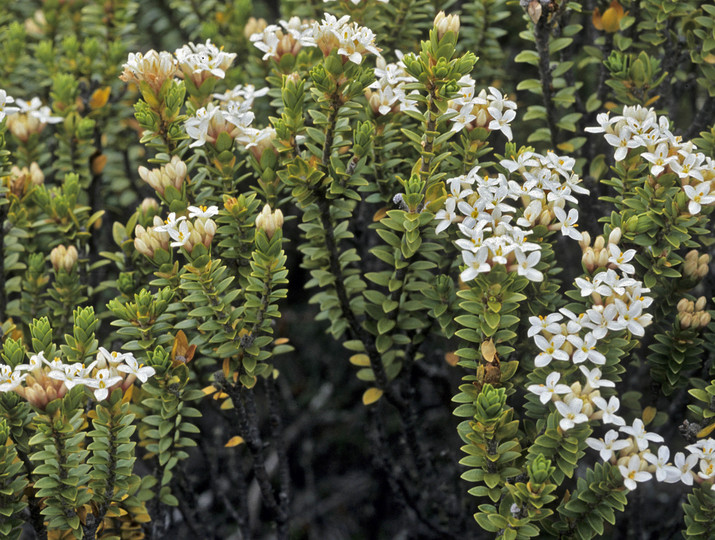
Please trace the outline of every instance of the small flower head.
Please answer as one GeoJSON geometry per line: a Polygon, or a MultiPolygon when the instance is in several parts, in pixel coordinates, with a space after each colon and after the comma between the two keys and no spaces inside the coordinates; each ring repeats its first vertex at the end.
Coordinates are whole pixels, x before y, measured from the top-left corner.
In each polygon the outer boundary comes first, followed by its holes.
{"type": "Polygon", "coordinates": [[[78,250],[72,245],[66,247],[62,245],[59,245],[52,250],[50,254],[50,259],[53,267],[56,272],[63,270],[66,272],[71,272],[78,260],[78,250]]]}

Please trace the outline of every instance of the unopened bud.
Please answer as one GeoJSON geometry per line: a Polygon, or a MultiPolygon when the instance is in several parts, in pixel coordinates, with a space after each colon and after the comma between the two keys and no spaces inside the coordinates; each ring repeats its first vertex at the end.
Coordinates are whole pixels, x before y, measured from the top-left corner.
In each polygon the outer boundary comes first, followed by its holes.
{"type": "Polygon", "coordinates": [[[77,262],[78,256],[77,249],[73,246],[66,247],[60,244],[51,251],[50,256],[51,263],[55,271],[64,270],[69,273],[77,262]]]}
{"type": "Polygon", "coordinates": [[[685,312],[681,312],[678,316],[679,321],[681,329],[686,329],[690,327],[691,326],[693,317],[691,313],[685,312]]]}
{"type": "Polygon", "coordinates": [[[591,238],[589,233],[585,230],[582,234],[582,239],[578,241],[581,248],[584,249],[589,247],[591,242],[591,238]]]}
{"type": "Polygon", "coordinates": [[[609,236],[608,243],[611,244],[618,244],[621,238],[622,234],[620,227],[616,227],[616,228],[612,230],[609,236]]]}
{"type": "Polygon", "coordinates": [[[262,33],[267,26],[266,20],[262,18],[257,19],[254,17],[250,17],[246,23],[244,30],[244,35],[248,40],[253,34],[262,33]]]}
{"type": "Polygon", "coordinates": [[[683,274],[687,277],[696,277],[699,272],[699,267],[696,260],[686,258],[685,262],[683,266],[683,274]]]}
{"type": "Polygon", "coordinates": [[[271,239],[276,230],[281,228],[284,222],[283,215],[280,209],[278,209],[272,213],[269,205],[267,203],[256,219],[256,227],[265,231],[267,237],[271,239]]]}
{"type": "Polygon", "coordinates": [[[595,267],[595,256],[592,248],[588,247],[582,257],[582,263],[585,268],[587,272],[591,273],[595,267]]]}
{"type": "Polygon", "coordinates": [[[552,213],[550,210],[546,209],[541,212],[539,219],[539,224],[545,226],[547,226],[551,224],[552,218],[552,213]]]}
{"type": "Polygon", "coordinates": [[[460,20],[458,15],[453,14],[445,15],[444,11],[440,11],[436,16],[434,20],[434,27],[437,29],[438,39],[442,39],[446,33],[451,31],[457,34],[460,28],[460,20]]]}

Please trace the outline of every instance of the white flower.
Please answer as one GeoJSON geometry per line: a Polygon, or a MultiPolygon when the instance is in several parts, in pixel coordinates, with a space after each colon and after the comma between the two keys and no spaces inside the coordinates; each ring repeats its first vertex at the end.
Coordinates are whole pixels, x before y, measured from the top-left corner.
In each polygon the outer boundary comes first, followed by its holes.
{"type": "Polygon", "coordinates": [[[456,199],[450,196],[445,202],[445,208],[438,211],[434,218],[440,221],[435,229],[435,233],[438,234],[447,229],[450,224],[457,222],[458,218],[457,214],[455,213],[456,203],[456,199]]]}
{"type": "Polygon", "coordinates": [[[665,481],[669,483],[674,483],[679,481],[689,486],[693,485],[693,481],[694,475],[692,470],[698,462],[698,458],[696,454],[691,454],[686,458],[684,452],[677,452],[674,458],[674,466],[670,467],[668,476],[665,481]]]}
{"type": "Polygon", "coordinates": [[[653,153],[644,152],[640,156],[652,164],[650,171],[653,176],[657,176],[661,174],[668,165],[677,160],[677,156],[669,156],[669,147],[667,143],[665,142],[658,144],[653,153]]]}
{"type": "Polygon", "coordinates": [[[583,401],[577,397],[567,403],[561,402],[556,402],[556,407],[558,411],[563,417],[559,424],[562,430],[566,431],[572,428],[577,424],[587,422],[588,418],[585,414],[581,412],[583,407],[583,401]]]}
{"type": "Polygon", "coordinates": [[[696,187],[688,185],[683,186],[684,191],[690,200],[688,206],[688,210],[691,215],[696,215],[700,213],[702,205],[709,205],[715,202],[715,196],[710,194],[711,182],[702,182],[696,187]]]}
{"type": "Polygon", "coordinates": [[[663,437],[654,433],[645,432],[643,421],[640,419],[635,419],[632,426],[623,426],[619,428],[620,431],[633,437],[640,451],[647,450],[649,441],[656,442],[663,442],[663,437]]]}
{"type": "Polygon", "coordinates": [[[596,348],[598,342],[593,332],[590,332],[585,335],[583,339],[574,340],[570,340],[575,349],[572,355],[572,360],[574,364],[580,364],[587,360],[596,365],[604,365],[606,360],[605,356],[600,352],[596,348]]]}
{"type": "Polygon", "coordinates": [[[460,279],[464,282],[466,282],[476,278],[479,273],[489,272],[491,270],[491,266],[486,261],[489,251],[485,246],[474,253],[467,251],[462,251],[462,257],[464,262],[467,267],[460,275],[460,279]]]}
{"type": "Polygon", "coordinates": [[[102,369],[97,372],[93,378],[87,380],[89,388],[93,388],[95,399],[99,401],[106,399],[109,393],[109,388],[122,381],[122,376],[111,376],[109,369],[102,369]]]}
{"type": "Polygon", "coordinates": [[[189,239],[190,235],[187,222],[183,220],[179,225],[178,229],[172,229],[168,231],[170,235],[174,241],[169,245],[172,247],[182,247],[186,244],[189,239]]]}
{"type": "Polygon", "coordinates": [[[569,361],[569,354],[561,349],[566,339],[564,335],[558,334],[552,336],[550,340],[540,335],[535,335],[534,340],[536,344],[542,352],[535,358],[535,367],[544,367],[550,363],[552,359],[564,361],[569,361]]]}
{"type": "Polygon", "coordinates": [[[634,148],[638,146],[638,141],[632,138],[632,131],[626,126],[622,126],[618,134],[618,135],[606,133],[605,137],[606,141],[612,146],[617,148],[614,154],[615,161],[621,161],[625,159],[630,148],[634,148]]]}
{"type": "Polygon", "coordinates": [[[476,115],[472,114],[474,107],[469,101],[468,103],[462,104],[457,108],[450,108],[446,111],[449,113],[457,113],[449,120],[454,123],[450,131],[457,132],[462,130],[477,118],[476,115]]]}
{"type": "Polygon", "coordinates": [[[171,212],[168,216],[166,220],[164,220],[164,225],[156,226],[152,229],[157,232],[168,232],[171,236],[171,231],[176,231],[181,221],[185,220],[187,218],[184,216],[177,218],[175,212],[171,212]]]}
{"type": "Polygon", "coordinates": [[[626,274],[631,274],[635,273],[635,269],[632,264],[628,264],[634,257],[636,253],[635,249],[630,249],[625,252],[621,252],[620,248],[615,244],[610,243],[608,247],[610,255],[608,262],[617,266],[620,270],[626,274]]]}
{"type": "Polygon", "coordinates": [[[48,362],[44,356],[44,352],[41,351],[37,354],[31,356],[28,364],[21,364],[16,366],[15,370],[26,371],[33,371],[42,367],[42,366],[48,362]]]}
{"type": "Polygon", "coordinates": [[[16,102],[19,107],[19,112],[35,118],[42,124],[52,124],[62,122],[65,118],[51,116],[51,109],[47,106],[43,106],[41,100],[37,97],[33,97],[29,103],[21,99],[17,99],[16,102]]]}
{"type": "Polygon", "coordinates": [[[4,89],[0,89],[0,123],[4,119],[6,115],[10,115],[20,111],[18,107],[13,106],[9,106],[9,104],[14,102],[14,98],[8,95],[4,89]]]}
{"type": "Polygon", "coordinates": [[[586,376],[587,380],[587,384],[593,389],[604,387],[615,387],[615,383],[607,379],[601,379],[602,374],[600,368],[595,368],[592,370],[590,370],[584,366],[580,366],[580,371],[586,376]]]}
{"type": "Polygon", "coordinates": [[[64,365],[62,370],[57,369],[49,372],[48,376],[54,379],[63,381],[66,388],[70,390],[75,386],[79,384],[84,385],[91,385],[88,375],[97,363],[97,361],[93,361],[90,365],[86,367],[82,364],[78,362],[70,365],[64,365]]]}
{"type": "Polygon", "coordinates": [[[114,351],[110,352],[104,347],[99,347],[98,357],[102,358],[110,365],[114,366],[124,361],[124,360],[128,353],[125,354],[114,351]]]}
{"type": "Polygon", "coordinates": [[[613,457],[614,453],[627,447],[631,444],[626,439],[618,440],[618,432],[614,430],[609,430],[605,435],[604,440],[592,438],[587,438],[585,442],[592,449],[599,451],[600,456],[603,461],[608,461],[613,457]]]}
{"type": "Polygon", "coordinates": [[[28,373],[21,373],[16,367],[14,371],[11,371],[9,366],[3,365],[0,368],[0,393],[11,392],[21,384],[28,375],[28,373]]]}
{"type": "Polygon", "coordinates": [[[619,315],[617,322],[623,329],[628,329],[634,336],[644,336],[644,327],[649,325],[652,319],[652,315],[643,312],[643,305],[639,302],[632,302],[629,307],[625,302],[617,298],[614,303],[619,315]]]}
{"type": "Polygon", "coordinates": [[[134,356],[130,354],[125,357],[125,364],[119,365],[117,368],[118,371],[134,375],[144,384],[147,380],[147,379],[155,374],[154,368],[147,366],[140,365],[134,357],[134,356]]]}
{"type": "Polygon", "coordinates": [[[563,384],[557,384],[561,375],[557,372],[552,372],[546,377],[545,384],[531,385],[527,387],[527,390],[539,396],[541,403],[545,404],[549,402],[554,394],[567,394],[571,392],[571,388],[567,385],[563,384]]]}
{"type": "Polygon", "coordinates": [[[493,120],[489,123],[488,128],[493,131],[499,130],[511,141],[513,137],[512,131],[509,124],[517,116],[514,110],[509,109],[503,112],[495,107],[489,107],[487,112],[492,116],[493,120]]]}
{"type": "Polygon", "coordinates": [[[679,178],[684,179],[692,177],[702,182],[703,178],[700,168],[705,157],[704,154],[700,153],[694,154],[690,153],[685,155],[685,158],[682,163],[676,160],[670,166],[673,171],[678,174],[679,178]]]}
{"type": "Polygon", "coordinates": [[[666,481],[668,474],[668,462],[670,455],[669,447],[662,445],[658,450],[657,456],[649,452],[643,454],[644,459],[656,467],[655,473],[657,481],[662,482],[666,481]]]}
{"type": "Polygon", "coordinates": [[[607,403],[605,399],[599,396],[596,396],[592,398],[593,403],[603,412],[602,421],[605,424],[613,424],[619,426],[625,425],[625,420],[621,417],[615,414],[619,410],[620,402],[616,396],[612,396],[607,403]]]}
{"type": "Polygon", "coordinates": [[[221,79],[225,78],[225,72],[230,66],[237,55],[234,53],[227,53],[219,49],[208,39],[205,44],[198,44],[190,43],[176,50],[175,55],[180,66],[185,75],[189,75],[197,86],[206,79],[209,74],[221,79]]]}
{"type": "Polygon", "coordinates": [[[637,482],[644,482],[649,480],[653,477],[650,473],[640,470],[641,466],[641,461],[638,454],[633,454],[629,460],[627,466],[619,465],[619,470],[624,480],[624,486],[631,491],[636,489],[637,486],[637,482]]]}
{"type": "Polygon", "coordinates": [[[534,282],[539,282],[543,281],[543,274],[534,268],[540,260],[541,255],[540,251],[534,251],[527,256],[523,252],[520,248],[514,250],[517,262],[517,271],[518,275],[523,276],[534,282]]]}
{"type": "Polygon", "coordinates": [[[576,230],[578,218],[578,211],[572,208],[567,215],[564,209],[558,207],[554,207],[554,213],[559,222],[560,228],[562,235],[570,237],[575,240],[582,240],[583,234],[576,230]]]}
{"type": "Polygon", "coordinates": [[[715,439],[709,438],[699,440],[695,443],[686,447],[687,450],[696,455],[700,459],[710,462],[715,460],[715,439]]]}
{"type": "Polygon", "coordinates": [[[561,331],[561,327],[559,323],[563,317],[560,313],[552,313],[545,317],[541,316],[535,316],[529,317],[529,322],[531,326],[528,331],[528,337],[532,337],[541,332],[547,332],[555,335],[561,331]]]}
{"type": "Polygon", "coordinates": [[[586,127],[584,131],[591,133],[602,133],[607,132],[609,128],[616,121],[609,118],[610,112],[606,112],[604,113],[599,113],[596,120],[600,126],[596,127],[586,127]]]}
{"type": "Polygon", "coordinates": [[[217,206],[208,206],[210,207],[202,206],[197,207],[195,206],[188,206],[189,218],[210,218],[216,215],[218,215],[219,211],[217,206]]]}

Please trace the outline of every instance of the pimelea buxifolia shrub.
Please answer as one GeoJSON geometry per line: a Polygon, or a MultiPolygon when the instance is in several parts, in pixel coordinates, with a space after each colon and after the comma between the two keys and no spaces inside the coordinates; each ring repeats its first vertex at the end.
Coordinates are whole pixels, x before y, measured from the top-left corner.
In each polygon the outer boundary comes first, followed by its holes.
{"type": "Polygon", "coordinates": [[[0,268],[0,533],[5,539],[33,533],[39,538],[163,538],[176,533],[201,537],[330,537],[330,529],[301,533],[301,512],[319,506],[315,491],[296,503],[295,425],[284,402],[292,396],[275,356],[295,351],[288,339],[301,333],[295,304],[285,300],[299,260],[328,334],[341,345],[360,382],[366,427],[345,426],[368,438],[366,453],[405,520],[349,529],[351,534],[401,534],[411,537],[587,538],[618,533],[712,538],[715,533],[715,381],[711,259],[715,189],[715,7],[693,1],[579,2],[474,0],[448,16],[426,0],[362,0],[281,4],[287,16],[274,25],[251,17],[251,3],[177,2],[49,2],[11,6],[0,20],[0,178],[3,264],[0,268]],[[640,516],[644,505],[657,505],[670,516],[640,516]],[[198,463],[205,471],[201,492],[191,471],[198,463]],[[460,455],[446,432],[455,430],[463,444],[460,455]],[[141,30],[164,28],[151,44],[141,30]],[[178,36],[186,44],[160,50],[178,36]],[[290,322],[276,333],[281,311],[290,322]]]}

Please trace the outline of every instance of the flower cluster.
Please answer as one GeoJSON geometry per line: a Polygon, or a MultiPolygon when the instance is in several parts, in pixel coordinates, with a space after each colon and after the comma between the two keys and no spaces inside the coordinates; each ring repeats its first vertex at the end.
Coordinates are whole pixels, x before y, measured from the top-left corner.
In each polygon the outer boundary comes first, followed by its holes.
{"type": "Polygon", "coordinates": [[[14,97],[7,95],[6,90],[0,89],[0,122],[8,115],[19,112],[19,107],[9,105],[15,102],[14,97]]]}
{"type": "Polygon", "coordinates": [[[251,110],[255,98],[267,95],[269,88],[265,87],[257,90],[254,85],[248,84],[245,85],[239,84],[230,90],[224,93],[216,93],[211,96],[227,106],[231,103],[235,103],[238,107],[240,111],[247,112],[251,110]]]}
{"type": "Polygon", "coordinates": [[[322,21],[309,23],[292,16],[288,22],[281,20],[278,25],[270,25],[261,31],[253,34],[250,38],[256,48],[264,52],[263,60],[271,58],[278,60],[286,53],[296,55],[302,47],[319,47],[326,57],[335,49],[343,58],[343,62],[350,61],[356,64],[361,64],[364,55],[370,53],[380,56],[380,51],[375,44],[375,35],[369,28],[361,26],[354,22],[350,22],[350,17],[346,15],[339,19],[326,13],[322,21]]]}
{"type": "Polygon", "coordinates": [[[320,48],[324,55],[328,56],[333,50],[337,49],[338,54],[343,57],[343,62],[350,61],[358,65],[362,62],[363,56],[370,53],[380,57],[380,51],[375,44],[375,36],[373,31],[354,22],[350,22],[350,17],[346,15],[339,19],[326,13],[322,21],[313,23],[313,36],[316,46],[320,48]]]}
{"type": "Polygon", "coordinates": [[[10,132],[18,139],[22,141],[27,141],[32,134],[40,133],[44,129],[47,124],[53,124],[63,122],[63,117],[52,116],[51,108],[43,104],[39,97],[34,97],[28,102],[22,99],[15,99],[7,94],[4,90],[0,90],[0,122],[7,116],[7,126],[10,132]],[[16,106],[9,106],[7,105],[14,102],[16,106]]]}
{"type": "Polygon", "coordinates": [[[275,134],[272,128],[265,128],[261,130],[251,127],[254,117],[253,112],[247,110],[235,101],[230,101],[225,109],[212,103],[197,110],[194,116],[188,118],[185,123],[186,132],[194,141],[189,147],[202,146],[208,142],[214,144],[222,133],[227,134],[246,148],[256,146],[266,140],[272,140],[275,134]]]}
{"type": "Polygon", "coordinates": [[[167,187],[171,186],[180,191],[186,177],[187,171],[186,164],[177,156],[172,156],[171,161],[158,169],[149,170],[141,165],[138,170],[141,179],[148,184],[160,194],[163,195],[167,187]]]}
{"type": "Polygon", "coordinates": [[[288,54],[297,55],[300,50],[304,47],[313,47],[316,45],[313,37],[313,25],[294,16],[287,21],[283,20],[279,20],[279,25],[268,25],[262,31],[254,33],[249,38],[256,48],[264,52],[263,61],[272,58],[279,61],[283,55],[288,54]]]}
{"type": "Polygon", "coordinates": [[[561,230],[562,234],[581,239],[581,233],[576,230],[577,210],[572,208],[567,215],[564,209],[566,202],[576,203],[573,193],[589,193],[580,185],[580,178],[573,172],[574,160],[550,152],[545,156],[529,151],[521,151],[518,156],[499,162],[509,176],[501,173],[494,178],[480,176],[478,165],[466,175],[448,179],[449,191],[444,208],[435,216],[440,222],[435,229],[438,234],[456,222],[463,237],[455,242],[462,251],[462,258],[467,267],[460,276],[463,282],[473,279],[480,273],[488,272],[494,264],[501,264],[532,281],[543,281],[543,274],[535,268],[541,258],[539,244],[526,240],[535,224],[547,225],[553,230],[561,230]],[[517,209],[509,201],[520,200],[525,209],[513,224],[517,209]],[[524,181],[511,180],[512,176],[524,181]],[[555,218],[559,221],[552,224],[555,218]]]}
{"type": "Polygon", "coordinates": [[[685,141],[671,132],[669,120],[664,116],[658,117],[653,109],[636,106],[624,108],[622,115],[611,118],[609,113],[599,113],[597,120],[599,126],[586,128],[590,133],[603,133],[607,142],[616,149],[614,156],[615,161],[624,161],[631,149],[645,149],[639,156],[650,163],[650,173],[654,178],[667,173],[675,173],[679,178],[684,191],[689,200],[688,210],[691,215],[699,214],[704,206],[714,205],[715,201],[715,193],[711,192],[715,178],[715,160],[696,151],[696,146],[690,141],[685,141]]]}
{"type": "Polygon", "coordinates": [[[42,352],[31,356],[28,364],[19,364],[13,368],[4,364],[0,365],[0,392],[14,391],[25,398],[31,404],[42,409],[51,401],[62,397],[75,386],[82,385],[92,390],[97,402],[106,399],[112,389],[119,387],[126,391],[137,379],[143,383],[156,373],[154,368],[140,365],[131,353],[110,352],[100,346],[96,360],[86,366],[81,363],[66,364],[58,356],[49,362],[42,352]]]}
{"type": "Polygon", "coordinates": [[[158,94],[164,84],[178,75],[178,66],[176,60],[171,53],[164,51],[158,52],[152,49],[144,55],[141,53],[129,53],[127,62],[123,66],[123,72],[119,78],[126,82],[133,82],[139,85],[146,84],[151,89],[154,94],[158,94]]]}
{"type": "Polygon", "coordinates": [[[418,94],[418,90],[414,90],[408,94],[404,88],[405,84],[417,82],[417,79],[408,74],[402,59],[403,55],[400,50],[395,51],[398,58],[397,63],[387,63],[382,56],[377,57],[375,73],[376,79],[366,90],[366,97],[374,113],[384,115],[393,112],[408,110],[417,110],[417,101],[408,96],[418,94]]]}
{"type": "Polygon", "coordinates": [[[150,228],[153,233],[167,233],[172,241],[170,247],[183,247],[188,253],[192,252],[194,246],[201,244],[208,248],[212,241],[216,231],[216,224],[211,218],[218,214],[218,206],[204,207],[188,206],[189,217],[183,216],[176,217],[176,213],[171,212],[163,224],[157,224],[156,219],[154,227],[150,228]]]}
{"type": "Polygon", "coordinates": [[[197,88],[202,85],[208,78],[213,77],[220,79],[225,78],[226,72],[230,67],[237,55],[234,53],[226,53],[218,48],[208,39],[205,44],[195,44],[191,42],[175,51],[175,56],[182,74],[185,79],[190,79],[197,88]]]}
{"type": "Polygon", "coordinates": [[[489,95],[483,88],[475,98],[475,82],[468,74],[457,81],[461,89],[459,97],[450,100],[448,112],[454,115],[450,119],[453,124],[452,131],[458,132],[464,129],[470,130],[476,127],[486,128],[492,131],[501,131],[509,140],[513,139],[510,124],[516,117],[516,103],[507,99],[500,91],[493,87],[489,87],[489,95]]]}
{"type": "MultiPolygon", "coordinates": [[[[611,429],[606,433],[603,439],[587,438],[586,442],[589,447],[599,452],[601,459],[617,464],[626,488],[634,490],[639,482],[645,482],[655,477],[657,481],[669,483],[681,482],[690,487],[694,482],[715,481],[715,438],[702,439],[686,448],[690,455],[677,451],[672,462],[669,461],[671,453],[669,447],[663,444],[653,453],[649,447],[649,442],[662,443],[664,440],[662,436],[646,431],[642,420],[636,419],[631,426],[627,426],[621,421],[618,431],[611,429]],[[619,440],[619,432],[629,436],[619,440]],[[699,464],[699,470],[696,475],[694,468],[699,464]]],[[[616,423],[609,420],[604,416],[603,423],[616,423]]],[[[712,487],[715,491],[715,483],[712,487]]]]}

